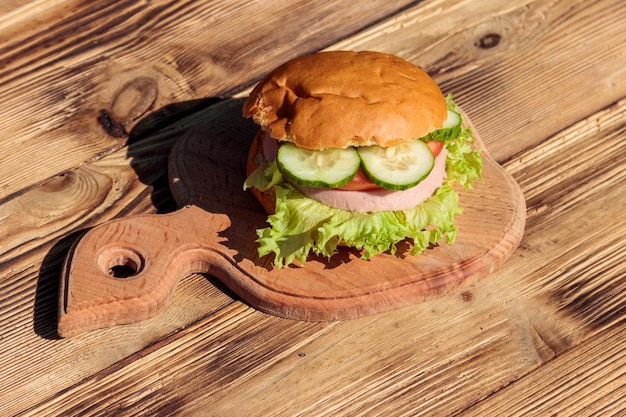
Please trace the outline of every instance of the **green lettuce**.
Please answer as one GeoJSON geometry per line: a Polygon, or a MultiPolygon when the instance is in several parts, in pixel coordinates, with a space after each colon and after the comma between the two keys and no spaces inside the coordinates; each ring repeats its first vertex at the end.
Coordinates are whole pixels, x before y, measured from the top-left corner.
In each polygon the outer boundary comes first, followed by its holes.
{"type": "MultiPolygon", "coordinates": [[[[457,138],[444,142],[448,152],[446,163],[446,182],[428,199],[416,207],[406,210],[359,213],[330,207],[308,198],[283,178],[275,162],[260,167],[245,180],[244,188],[257,187],[261,192],[274,187],[276,194],[276,212],[268,217],[269,227],[257,230],[259,247],[258,252],[261,257],[274,253],[274,265],[279,268],[296,263],[303,264],[311,253],[329,258],[336,253],[339,243],[361,250],[361,259],[368,259],[372,256],[385,252],[396,253],[398,243],[408,238],[413,242],[412,255],[419,254],[445,237],[446,244],[454,243],[458,231],[453,218],[463,211],[458,204],[458,195],[453,187],[454,182],[468,189],[474,181],[481,178],[482,162],[481,153],[470,145],[474,142],[471,129],[464,127],[457,138]]],[[[456,110],[452,97],[448,95],[447,102],[449,108],[456,110]]]]}

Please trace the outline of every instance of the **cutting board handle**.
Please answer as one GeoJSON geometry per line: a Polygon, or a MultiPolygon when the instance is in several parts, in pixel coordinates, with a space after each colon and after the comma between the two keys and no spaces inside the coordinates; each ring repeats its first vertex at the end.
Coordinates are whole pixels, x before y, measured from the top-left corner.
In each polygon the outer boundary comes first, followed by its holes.
{"type": "Polygon", "coordinates": [[[186,206],[173,213],[154,215],[144,215],[110,221],[92,229],[76,242],[67,257],[61,278],[58,320],[58,334],[62,337],[69,337],[90,330],[141,321],[156,315],[169,303],[181,278],[192,273],[210,273],[214,270],[232,269],[233,265],[229,250],[221,244],[225,239],[218,236],[220,232],[231,226],[227,215],[210,213],[193,206],[186,206]]]}

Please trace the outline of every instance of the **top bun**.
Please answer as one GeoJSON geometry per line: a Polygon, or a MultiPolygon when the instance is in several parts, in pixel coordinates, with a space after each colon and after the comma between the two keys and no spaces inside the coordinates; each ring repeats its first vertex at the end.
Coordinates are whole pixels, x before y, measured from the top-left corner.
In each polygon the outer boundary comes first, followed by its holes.
{"type": "Polygon", "coordinates": [[[380,145],[384,147],[425,136],[432,131],[441,127],[447,115],[445,99],[437,84],[422,69],[399,57],[379,52],[329,51],[303,56],[287,62],[276,69],[259,82],[245,102],[243,108],[243,117],[250,117],[275,139],[292,142],[300,147],[309,149],[344,148],[352,146],[380,145]]]}

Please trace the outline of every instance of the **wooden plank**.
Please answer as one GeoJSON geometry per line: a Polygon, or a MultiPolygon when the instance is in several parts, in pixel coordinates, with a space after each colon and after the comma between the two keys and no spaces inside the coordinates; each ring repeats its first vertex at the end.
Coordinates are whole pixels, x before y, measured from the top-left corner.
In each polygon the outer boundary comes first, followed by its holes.
{"type": "MultiPolygon", "coordinates": [[[[72,343],[50,339],[55,296],[54,286],[63,245],[51,250],[60,237],[113,216],[153,211],[149,190],[135,178],[124,149],[84,168],[101,173],[98,188],[85,202],[87,221],[50,208],[40,210],[38,215],[12,222],[19,236],[0,252],[13,251],[4,259],[0,287],[3,294],[0,346],[0,411],[10,415],[32,406],[32,413],[50,410],[50,416],[72,408],[95,416],[118,406],[125,415],[141,414],[140,409],[198,411],[217,396],[222,410],[254,396],[257,407],[288,407],[300,399],[306,410],[346,412],[389,411],[423,413],[459,411],[522,377],[550,359],[605,331],[618,333],[624,309],[624,252],[619,250],[624,233],[623,172],[612,159],[625,160],[620,139],[624,134],[623,67],[619,59],[625,47],[617,30],[625,14],[617,1],[584,2],[591,11],[574,20],[563,2],[485,2],[506,11],[485,22],[482,6],[473,11],[457,1],[452,8],[436,9],[440,2],[428,2],[386,25],[339,44],[386,48],[408,57],[420,55],[421,22],[449,45],[466,45],[464,54],[448,54],[449,65],[438,76],[470,113],[484,140],[521,184],[529,202],[527,232],[521,247],[504,269],[471,290],[395,313],[333,325],[314,325],[271,318],[249,310],[201,279],[189,280],[191,287],[182,287],[172,311],[144,324],[91,334],[72,343]],[[541,88],[554,82],[555,73],[566,79],[570,70],[574,81],[565,83],[572,95],[558,92],[559,103],[546,104],[541,88]],[[512,39],[487,49],[470,47],[485,29],[499,28],[512,39]],[[569,44],[569,31],[589,36],[588,46],[581,50],[569,44]],[[592,79],[583,63],[587,54],[595,61],[605,58],[592,79]],[[507,124],[521,133],[502,143],[507,124]],[[533,54],[541,43],[551,54],[540,56],[533,54]],[[50,225],[40,236],[31,225],[50,225]],[[90,394],[107,399],[95,404],[90,394]],[[274,340],[264,340],[267,334],[280,335],[274,340]],[[345,387],[334,397],[332,388],[345,387]],[[117,174],[124,178],[118,188],[117,174]]],[[[146,178],[162,178],[161,154],[151,161],[147,151],[163,137],[154,134],[143,142],[146,178]]],[[[28,203],[34,212],[47,205],[45,190],[28,203]]],[[[577,405],[593,410],[593,395],[577,405]]],[[[434,48],[443,58],[447,50],[434,48]]],[[[13,199],[15,205],[27,192],[13,199]]]]}
{"type": "Polygon", "coordinates": [[[626,337],[626,327],[623,322],[600,333],[560,355],[535,371],[512,384],[500,390],[476,405],[469,408],[461,415],[472,416],[496,415],[517,416],[571,415],[600,416],[623,415],[626,411],[626,350],[623,341],[626,337]]]}
{"type": "MultiPolygon", "coordinates": [[[[505,164],[524,190],[528,205],[527,232],[521,246],[527,265],[519,272],[527,275],[524,285],[517,290],[542,298],[544,303],[552,306],[558,314],[576,323],[579,329],[586,327],[601,328],[610,323],[619,322],[626,302],[624,296],[626,269],[623,258],[626,254],[622,243],[626,230],[626,213],[621,209],[626,201],[620,184],[626,179],[626,174],[615,161],[623,160],[626,156],[619,145],[624,135],[626,123],[626,100],[623,99],[566,129],[543,142],[541,146],[517,156],[505,164]],[[533,235],[529,230],[541,231],[533,235]],[[547,173],[545,166],[552,167],[547,173]],[[576,238],[569,239],[572,232],[576,238]]],[[[572,328],[559,329],[549,324],[549,330],[542,332],[555,341],[557,351],[567,349],[571,342],[568,338],[576,337],[577,331],[572,328]]],[[[541,322],[548,325],[551,319],[536,310],[541,322]]]]}
{"type": "MultiPolygon", "coordinates": [[[[113,411],[129,415],[177,410],[184,415],[202,414],[210,402],[213,415],[266,415],[272,412],[299,415],[434,415],[459,412],[525,376],[545,369],[545,364],[603,332],[623,332],[623,312],[626,305],[623,277],[626,273],[626,251],[620,249],[626,215],[620,211],[622,191],[605,178],[624,180],[620,167],[608,164],[606,159],[626,157],[623,150],[612,156],[603,147],[617,149],[626,121],[626,103],[621,102],[578,123],[547,141],[561,146],[557,154],[532,148],[507,164],[515,175],[533,178],[551,161],[564,168],[537,191],[545,195],[529,207],[529,224],[522,246],[500,272],[462,292],[408,308],[363,319],[331,323],[290,322],[259,313],[237,303],[205,318],[161,343],[158,350],[150,349],[79,384],[32,411],[46,410],[52,415],[83,412],[98,415],[113,411]],[[591,182],[587,193],[572,199],[570,191],[598,165],[611,168],[591,182]],[[565,162],[599,137],[605,138],[604,146],[586,150],[584,161],[573,168],[565,162]],[[106,393],[112,400],[94,405],[89,399],[106,393]],[[537,209],[549,195],[557,195],[548,210],[537,209]],[[587,244],[598,248],[592,255],[581,249],[587,244]],[[572,213],[584,212],[587,220],[582,223],[572,213]],[[274,340],[267,340],[267,334],[276,335],[274,340]],[[585,252],[586,259],[575,258],[585,252]],[[158,390],[160,398],[150,395],[158,390]]],[[[607,401],[598,403],[596,396],[580,399],[575,406],[581,409],[614,402],[621,385],[606,384],[607,401]]],[[[606,373],[619,376],[620,361],[607,364],[606,373]]],[[[534,181],[519,181],[532,197],[534,181]]],[[[123,330],[111,329],[109,336],[123,330]]],[[[576,386],[563,385],[563,391],[576,386]]]]}
{"type": "Polygon", "coordinates": [[[445,397],[449,411],[463,405],[467,390],[489,392],[490,385],[511,371],[507,369],[512,363],[517,367],[537,366],[539,358],[517,348],[524,331],[511,325],[510,317],[492,315],[490,320],[479,327],[462,323],[487,312],[452,295],[442,302],[430,303],[369,318],[330,323],[293,322],[265,315],[237,304],[228,309],[181,332],[158,351],[148,352],[125,363],[122,369],[115,368],[53,398],[32,411],[32,416],[45,410],[48,415],[79,414],[101,415],[112,412],[119,415],[168,414],[175,411],[184,415],[356,415],[363,413],[392,415],[423,410],[423,415],[433,415],[442,405],[441,400],[445,397]],[[502,360],[489,367],[477,366],[478,358],[488,361],[493,350],[502,354],[502,360]],[[92,396],[102,396],[105,391],[110,400],[94,404],[88,399],[92,396]],[[456,337],[460,325],[465,329],[461,346],[452,347],[462,338],[456,337]],[[474,384],[474,378],[480,378],[485,384],[474,384]],[[158,389],[160,398],[150,395],[158,389]],[[399,374],[398,364],[403,364],[399,374]]]}
{"type": "MultiPolygon", "coordinates": [[[[176,103],[177,108],[202,105],[205,97],[222,95],[260,77],[274,62],[321,48],[401,9],[412,1],[361,1],[352,4],[359,10],[358,14],[335,3],[277,1],[260,3],[224,1],[160,1],[141,3],[130,1],[93,2],[77,0],[54,1],[43,0],[15,8],[0,22],[0,112],[4,115],[0,121],[0,202],[51,177],[124,146],[132,129],[150,113],[176,103]]],[[[164,120],[143,122],[160,123],[164,120]]]]}

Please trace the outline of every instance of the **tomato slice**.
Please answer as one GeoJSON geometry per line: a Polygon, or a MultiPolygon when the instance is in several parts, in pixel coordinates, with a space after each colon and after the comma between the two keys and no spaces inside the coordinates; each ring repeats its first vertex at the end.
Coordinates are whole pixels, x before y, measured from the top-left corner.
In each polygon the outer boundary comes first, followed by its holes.
{"type": "Polygon", "coordinates": [[[366,177],[361,169],[359,169],[356,174],[349,183],[341,187],[333,188],[337,190],[352,191],[364,191],[383,188],[372,182],[366,177]]]}
{"type": "Polygon", "coordinates": [[[427,141],[426,144],[430,149],[434,156],[437,157],[443,148],[444,146],[444,142],[442,141],[427,141]]]}

